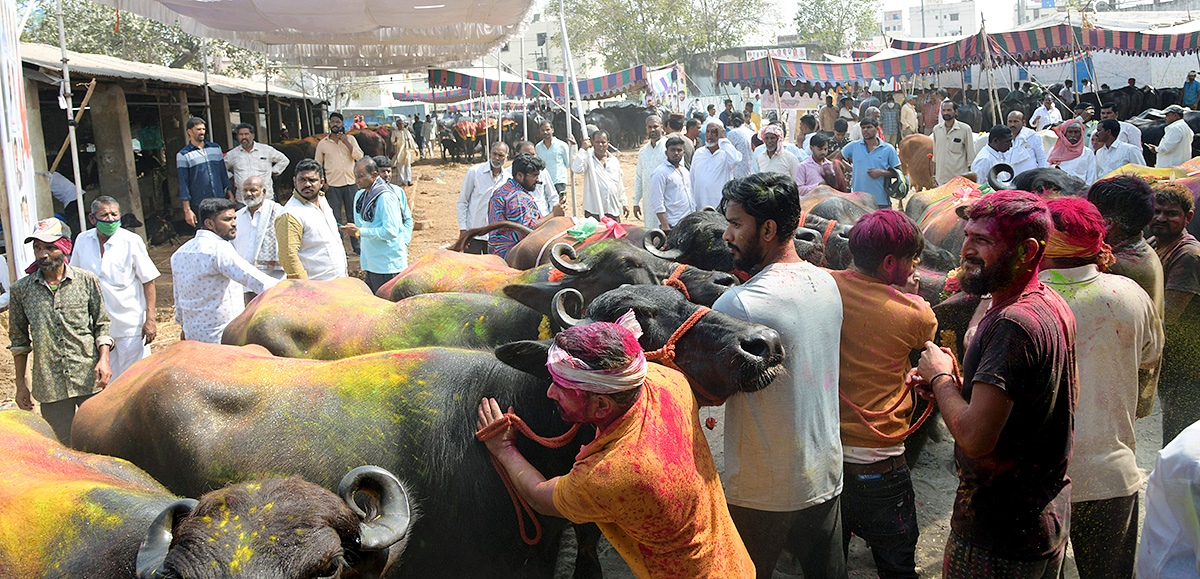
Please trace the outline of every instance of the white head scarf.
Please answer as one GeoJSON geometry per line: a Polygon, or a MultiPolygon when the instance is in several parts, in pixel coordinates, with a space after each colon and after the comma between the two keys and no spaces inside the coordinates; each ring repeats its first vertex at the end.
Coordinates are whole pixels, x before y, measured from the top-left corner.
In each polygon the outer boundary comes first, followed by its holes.
{"type": "MultiPolygon", "coordinates": [[[[643,384],[647,370],[647,363],[644,353],[640,351],[632,362],[623,368],[607,369],[593,369],[585,362],[573,356],[563,349],[552,343],[548,352],[547,367],[555,383],[563,387],[603,394],[609,394],[631,390],[643,384]]],[[[630,310],[619,318],[616,324],[625,328],[637,339],[643,334],[634,312],[630,310]]]]}

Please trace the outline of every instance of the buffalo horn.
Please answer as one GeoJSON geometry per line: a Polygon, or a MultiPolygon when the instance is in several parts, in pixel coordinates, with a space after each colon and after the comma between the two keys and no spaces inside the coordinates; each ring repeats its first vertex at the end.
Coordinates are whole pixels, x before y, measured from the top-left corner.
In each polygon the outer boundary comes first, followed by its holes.
{"type": "Polygon", "coordinates": [[[552,311],[556,322],[560,328],[564,328],[573,327],[581,324],[582,320],[568,312],[567,299],[571,298],[576,309],[582,309],[583,301],[582,294],[577,290],[573,288],[564,288],[556,293],[553,299],[553,306],[552,311]]]}
{"type": "Polygon", "coordinates": [[[667,238],[666,234],[660,229],[649,229],[645,234],[643,242],[644,249],[657,257],[668,260],[674,261],[681,257],[683,252],[678,248],[667,250],[661,248],[665,246],[667,238]]]}
{"type": "Polygon", "coordinates": [[[550,253],[550,261],[555,268],[564,273],[570,275],[581,275],[588,272],[589,266],[583,263],[575,261],[578,257],[576,252],[572,246],[566,243],[557,243],[552,246],[550,253]]]}
{"type": "Polygon", "coordinates": [[[347,505],[360,519],[360,549],[373,551],[385,549],[402,540],[408,531],[412,520],[412,513],[409,499],[406,491],[397,478],[390,472],[380,467],[367,465],[358,467],[350,471],[339,483],[338,493],[347,505]],[[365,520],[367,515],[356,503],[354,496],[359,490],[374,495],[379,503],[379,516],[369,521],[365,520]]]}
{"type": "Polygon", "coordinates": [[[986,177],[986,181],[991,188],[996,191],[1013,189],[1013,180],[1015,176],[1013,168],[1010,164],[998,163],[991,168],[986,177]],[[1000,178],[1001,173],[1008,176],[1004,179],[1000,178]]]}
{"type": "Polygon", "coordinates": [[[173,531],[179,520],[188,515],[198,503],[195,499],[182,499],[165,507],[151,524],[139,548],[135,562],[135,568],[136,576],[140,579],[151,579],[162,576],[162,568],[173,538],[173,531]]]}

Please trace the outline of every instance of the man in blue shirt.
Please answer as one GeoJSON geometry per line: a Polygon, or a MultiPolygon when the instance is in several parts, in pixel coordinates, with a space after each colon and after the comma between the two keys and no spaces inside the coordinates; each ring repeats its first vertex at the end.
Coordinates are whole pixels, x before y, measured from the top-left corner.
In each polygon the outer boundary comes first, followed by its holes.
{"type": "Polygon", "coordinates": [[[843,158],[852,164],[852,191],[870,193],[875,197],[877,205],[881,208],[891,208],[890,202],[885,188],[886,178],[899,178],[900,161],[894,147],[879,140],[878,122],[873,117],[864,117],[860,123],[863,138],[847,144],[841,151],[843,158]]]}
{"type": "Polygon", "coordinates": [[[567,143],[555,138],[552,124],[548,121],[543,121],[540,126],[542,140],[537,143],[535,147],[536,154],[544,162],[546,170],[549,174],[555,188],[561,198],[567,187],[568,167],[570,154],[567,143]]]}
{"type": "Polygon", "coordinates": [[[1190,71],[1187,76],[1187,79],[1182,88],[1181,104],[1186,107],[1196,109],[1200,98],[1200,81],[1196,81],[1196,71],[1190,71]]]}
{"type": "Polygon", "coordinates": [[[182,204],[185,220],[191,226],[196,227],[196,217],[192,207],[207,198],[224,197],[232,200],[234,190],[228,178],[221,147],[216,143],[205,141],[206,127],[204,119],[193,117],[187,122],[186,127],[189,143],[177,153],[176,161],[179,185],[179,197],[182,204]]]}
{"type": "Polygon", "coordinates": [[[413,219],[402,189],[390,183],[391,162],[386,156],[369,157],[364,156],[354,164],[354,173],[356,184],[359,188],[355,196],[353,224],[341,225],[338,229],[361,238],[360,255],[360,264],[366,275],[366,282],[373,293],[407,267],[407,246],[412,239],[413,219]]]}

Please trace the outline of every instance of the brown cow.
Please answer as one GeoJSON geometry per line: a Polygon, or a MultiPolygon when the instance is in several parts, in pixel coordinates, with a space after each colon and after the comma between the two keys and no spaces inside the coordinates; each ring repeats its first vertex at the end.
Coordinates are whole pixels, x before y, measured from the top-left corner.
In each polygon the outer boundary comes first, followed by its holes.
{"type": "Polygon", "coordinates": [[[933,180],[934,164],[931,157],[933,149],[933,141],[931,136],[919,134],[914,134],[902,139],[898,148],[898,154],[901,161],[901,169],[908,177],[911,191],[919,191],[936,187],[933,180]]]}

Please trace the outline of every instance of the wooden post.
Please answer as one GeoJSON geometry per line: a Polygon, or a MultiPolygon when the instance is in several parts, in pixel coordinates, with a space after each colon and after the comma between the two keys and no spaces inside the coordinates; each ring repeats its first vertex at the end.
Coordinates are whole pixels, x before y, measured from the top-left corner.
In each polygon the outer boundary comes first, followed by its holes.
{"type": "MultiPolygon", "coordinates": [[[[31,157],[33,162],[34,170],[39,173],[47,172],[47,158],[40,110],[39,95],[39,83],[29,78],[24,78],[24,85],[26,104],[26,124],[31,157]]],[[[54,215],[53,198],[50,191],[50,180],[44,176],[35,180],[36,196],[36,215],[39,220],[54,215]]]]}
{"type": "Polygon", "coordinates": [[[238,144],[233,136],[229,99],[227,95],[216,93],[211,96],[210,107],[213,125],[208,127],[207,139],[220,145],[223,151],[228,151],[238,144]]]}
{"type": "MultiPolygon", "coordinates": [[[[96,148],[101,193],[115,198],[120,204],[123,213],[131,213],[144,224],[145,219],[139,190],[132,146],[128,107],[123,88],[116,83],[99,83],[96,89],[91,110],[91,117],[96,148]]],[[[146,240],[145,226],[130,229],[146,240]]]]}
{"type": "Polygon", "coordinates": [[[164,144],[164,153],[166,160],[169,206],[162,208],[165,210],[172,207],[181,209],[182,205],[179,199],[179,185],[176,158],[178,152],[187,144],[186,123],[191,116],[188,106],[188,94],[185,90],[172,91],[170,99],[173,105],[159,108],[159,116],[164,144]]]}

